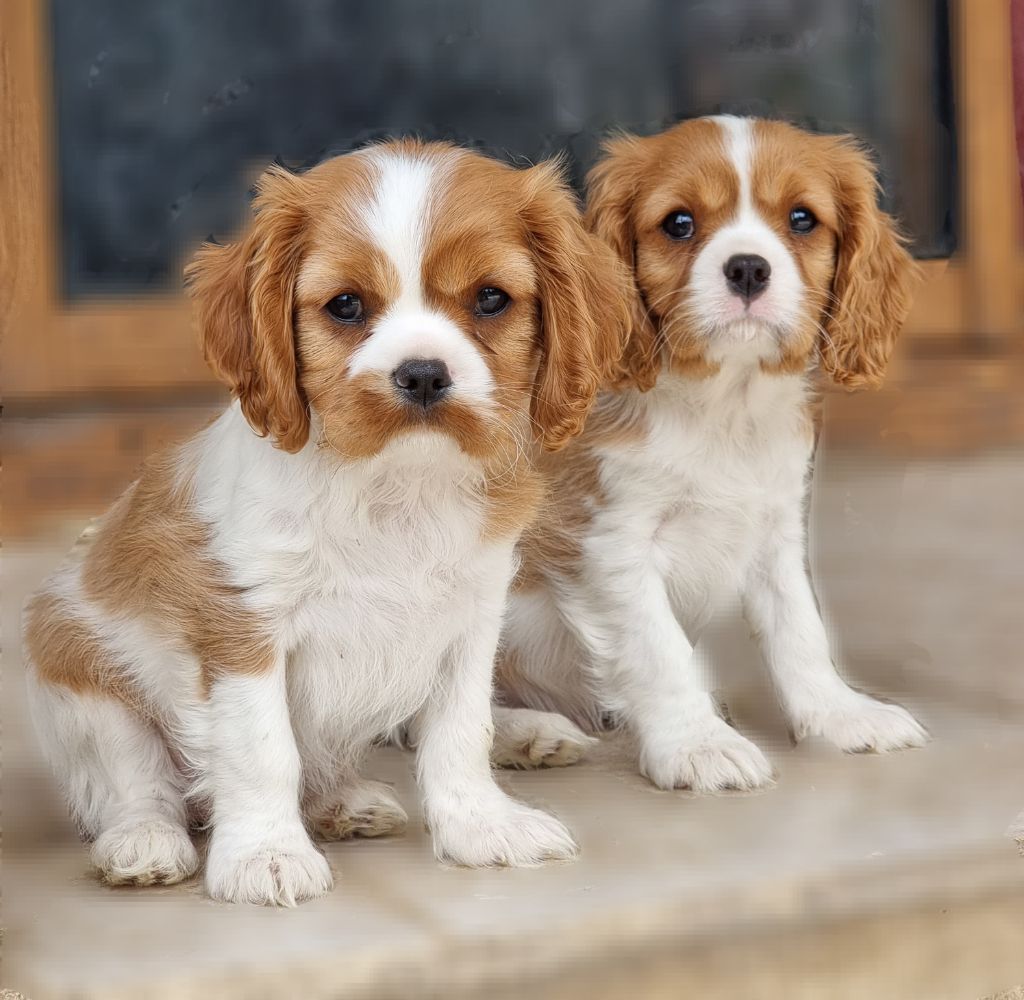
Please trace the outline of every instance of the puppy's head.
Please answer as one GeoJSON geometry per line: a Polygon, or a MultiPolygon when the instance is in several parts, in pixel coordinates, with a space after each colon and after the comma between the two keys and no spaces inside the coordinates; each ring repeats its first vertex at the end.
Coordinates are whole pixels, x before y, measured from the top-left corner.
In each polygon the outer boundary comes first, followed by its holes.
{"type": "Polygon", "coordinates": [[[606,155],[589,177],[588,223],[633,270],[637,288],[632,338],[626,354],[639,365],[641,377],[651,382],[662,364],[696,376],[713,371],[730,356],[742,352],[759,359],[765,371],[803,371],[815,356],[835,381],[851,388],[879,384],[898,332],[908,312],[914,266],[890,217],[877,208],[877,185],[870,161],[850,137],[816,136],[780,122],[720,117],[688,121],[652,138],[621,137],[608,142],[606,155]]]}
{"type": "Polygon", "coordinates": [[[580,430],[601,381],[614,377],[628,327],[629,276],[608,248],[585,230],[576,204],[554,163],[518,170],[453,146],[405,140],[381,144],[326,162],[299,177],[273,167],[259,181],[252,229],[236,244],[203,246],[187,271],[207,360],[238,397],[251,426],[291,452],[304,447],[313,421],[321,444],[350,459],[376,455],[395,439],[415,431],[448,436],[475,459],[508,452],[510,439],[521,445],[532,430],[548,449],[557,449],[580,430]]]}

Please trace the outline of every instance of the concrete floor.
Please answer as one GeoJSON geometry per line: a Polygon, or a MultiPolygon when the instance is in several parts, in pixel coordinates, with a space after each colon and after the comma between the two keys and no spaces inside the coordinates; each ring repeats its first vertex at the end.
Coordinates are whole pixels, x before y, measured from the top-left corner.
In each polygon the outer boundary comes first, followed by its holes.
{"type": "Polygon", "coordinates": [[[7,548],[4,560],[4,982],[31,998],[325,997],[592,997],[979,998],[1024,985],[1024,862],[1004,834],[1024,802],[1024,570],[1020,564],[1024,455],[1006,454],[929,464],[865,463],[846,453],[826,453],[819,463],[812,514],[813,556],[819,588],[846,672],[858,686],[897,699],[915,711],[936,737],[926,749],[885,757],[846,757],[820,742],[791,746],[754,650],[736,620],[726,614],[703,642],[736,726],[759,740],[778,770],[778,786],[762,794],[709,797],[657,792],[636,775],[624,740],[609,736],[587,762],[568,770],[507,774],[502,783],[523,799],[552,809],[572,827],[583,848],[579,862],[523,871],[469,871],[441,867],[432,859],[406,754],[388,748],[372,758],[370,774],[395,783],[412,819],[403,838],[328,846],[338,883],[330,896],[288,912],[224,906],[205,900],[197,884],[167,889],[108,889],[95,882],[33,744],[26,717],[16,634],[20,601],[57,560],[78,526],[70,522],[58,546],[7,548]]]}

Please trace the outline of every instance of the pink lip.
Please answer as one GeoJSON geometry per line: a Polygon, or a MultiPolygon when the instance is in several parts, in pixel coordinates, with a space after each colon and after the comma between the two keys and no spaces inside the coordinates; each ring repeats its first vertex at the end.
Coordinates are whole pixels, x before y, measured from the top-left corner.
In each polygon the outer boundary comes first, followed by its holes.
{"type": "Polygon", "coordinates": [[[737,300],[721,313],[721,322],[728,324],[735,323],[745,320],[750,320],[771,325],[774,321],[770,309],[757,309],[760,303],[756,301],[749,305],[743,305],[737,300]]]}
{"type": "Polygon", "coordinates": [[[771,322],[773,318],[772,311],[768,308],[764,308],[758,309],[758,306],[763,304],[759,300],[744,308],[744,314],[750,318],[767,322],[771,322]]]}

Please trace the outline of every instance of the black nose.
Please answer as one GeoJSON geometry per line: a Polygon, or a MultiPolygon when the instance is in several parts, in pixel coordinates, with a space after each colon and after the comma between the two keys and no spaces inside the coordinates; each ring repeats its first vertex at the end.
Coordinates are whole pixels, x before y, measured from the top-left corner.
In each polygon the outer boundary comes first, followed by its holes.
{"type": "Polygon", "coordinates": [[[771,267],[767,260],[757,255],[734,255],[728,259],[723,269],[728,286],[733,293],[739,295],[748,302],[752,300],[762,293],[768,284],[771,272],[771,267]]]}
{"type": "Polygon", "coordinates": [[[436,359],[428,360],[414,359],[402,363],[393,373],[392,378],[400,396],[412,403],[428,407],[440,400],[446,393],[452,382],[448,368],[443,361],[436,359]]]}

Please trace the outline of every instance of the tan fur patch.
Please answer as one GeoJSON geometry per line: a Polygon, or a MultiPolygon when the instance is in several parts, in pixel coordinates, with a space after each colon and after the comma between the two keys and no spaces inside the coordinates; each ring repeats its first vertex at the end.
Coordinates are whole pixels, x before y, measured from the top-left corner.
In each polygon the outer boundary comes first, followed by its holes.
{"type": "Polygon", "coordinates": [[[55,594],[43,592],[32,597],[25,608],[25,642],[28,655],[42,681],[65,688],[77,694],[102,695],[119,700],[143,716],[149,715],[149,710],[141,693],[125,674],[89,626],[76,616],[73,605],[55,594]]]}
{"type": "Polygon", "coordinates": [[[524,533],[522,544],[522,563],[514,584],[516,591],[528,591],[547,581],[576,578],[581,571],[582,543],[596,510],[605,504],[606,498],[600,476],[600,452],[605,449],[627,448],[643,439],[644,428],[627,395],[605,395],[592,415],[584,434],[556,457],[545,458],[539,467],[549,482],[549,490],[535,520],[524,533]]]}
{"type": "Polygon", "coordinates": [[[186,470],[181,467],[179,452],[171,451],[149,462],[138,482],[123,495],[104,520],[83,565],[82,579],[86,597],[113,613],[128,613],[145,621],[173,644],[199,658],[204,695],[215,677],[223,673],[258,673],[271,668],[277,655],[265,621],[244,602],[244,592],[230,582],[228,571],[209,554],[210,531],[193,512],[186,470]]]}
{"type": "Polygon", "coordinates": [[[492,469],[488,471],[484,484],[485,520],[482,536],[483,540],[495,540],[519,536],[535,519],[542,508],[546,494],[544,479],[526,463],[518,462],[503,469],[492,469]]]}

